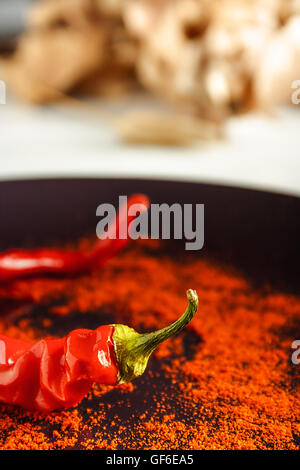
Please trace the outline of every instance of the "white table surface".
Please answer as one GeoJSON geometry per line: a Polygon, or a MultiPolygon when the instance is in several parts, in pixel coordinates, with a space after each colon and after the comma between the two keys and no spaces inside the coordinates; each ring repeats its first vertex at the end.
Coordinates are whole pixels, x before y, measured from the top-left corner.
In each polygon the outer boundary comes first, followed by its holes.
{"type": "MultiPolygon", "coordinates": [[[[223,141],[204,144],[190,148],[167,148],[138,146],[121,144],[111,126],[87,113],[64,106],[38,108],[17,104],[8,99],[7,105],[0,105],[0,180],[59,177],[104,177],[161,179],[215,183],[267,190],[300,196],[300,110],[298,106],[277,110],[274,117],[268,117],[255,113],[231,119],[226,123],[226,137],[223,141]]],[[[119,113],[120,103],[113,108],[113,113],[119,113]]],[[[123,111],[129,105],[125,101],[121,107],[123,111]]]]}

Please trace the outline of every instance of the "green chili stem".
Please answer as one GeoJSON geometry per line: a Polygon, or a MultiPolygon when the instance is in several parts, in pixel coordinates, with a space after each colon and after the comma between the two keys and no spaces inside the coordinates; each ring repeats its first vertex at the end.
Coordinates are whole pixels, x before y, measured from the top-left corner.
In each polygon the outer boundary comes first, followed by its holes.
{"type": "Polygon", "coordinates": [[[194,316],[196,314],[198,306],[198,300],[196,292],[192,290],[187,290],[187,297],[189,302],[186,310],[180,318],[170,325],[164,328],[154,332],[143,334],[141,334],[135,346],[136,350],[140,350],[147,354],[147,353],[151,354],[156,347],[163,342],[172,336],[177,334],[184,329],[194,316]]]}
{"type": "Polygon", "coordinates": [[[119,383],[128,382],[142,375],[147,365],[148,360],[151,354],[158,345],[172,336],[179,333],[190,322],[197,312],[198,306],[198,299],[196,291],[191,289],[187,291],[188,307],[182,316],[172,324],[160,330],[150,333],[140,334],[131,328],[124,325],[115,325],[115,330],[113,336],[120,373],[119,374],[119,383]]]}

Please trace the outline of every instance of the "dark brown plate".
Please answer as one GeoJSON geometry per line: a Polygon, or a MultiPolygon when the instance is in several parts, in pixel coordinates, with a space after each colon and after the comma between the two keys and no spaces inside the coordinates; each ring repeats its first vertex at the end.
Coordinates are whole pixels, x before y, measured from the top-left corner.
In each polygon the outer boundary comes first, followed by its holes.
{"type": "MultiPolygon", "coordinates": [[[[14,181],[0,183],[0,250],[16,247],[31,247],[68,242],[86,234],[94,234],[97,221],[96,208],[100,203],[107,202],[117,205],[119,195],[129,195],[135,192],[142,192],[148,195],[153,203],[205,203],[205,246],[199,253],[186,252],[185,257],[202,256],[235,266],[240,270],[257,286],[268,284],[273,288],[297,294],[299,286],[300,199],[295,197],[244,189],[203,184],[140,180],[94,179],[57,179],[51,180],[14,181]]],[[[154,358],[151,369],[159,374],[159,383],[147,372],[134,391],[124,398],[117,389],[100,398],[111,405],[107,423],[109,432],[110,420],[117,412],[125,427],[130,427],[133,419],[131,411],[134,407],[139,415],[151,406],[151,400],[154,393],[158,396],[158,387],[164,393],[168,393],[169,384],[160,373],[159,363],[154,358]],[[124,402],[120,408],[120,400],[124,402]]],[[[92,313],[86,316],[78,315],[59,317],[53,322],[50,333],[62,335],[74,328],[82,327],[93,328],[98,326],[99,316],[92,313]]],[[[187,358],[193,355],[193,337],[187,336],[185,343],[185,353],[187,358]]],[[[101,319],[103,323],[112,323],[113,312],[105,312],[101,319]]],[[[177,404],[170,395],[169,409],[176,409],[177,404]]],[[[176,251],[183,248],[183,243],[176,241],[176,251]]],[[[170,256],[174,251],[174,243],[170,241],[170,256]]],[[[53,432],[44,423],[44,432],[53,432]]],[[[36,315],[37,306],[31,309],[31,314],[36,315]]],[[[180,409],[177,409],[177,415],[180,420],[180,409]]],[[[88,405],[93,408],[93,402],[88,405]]]]}

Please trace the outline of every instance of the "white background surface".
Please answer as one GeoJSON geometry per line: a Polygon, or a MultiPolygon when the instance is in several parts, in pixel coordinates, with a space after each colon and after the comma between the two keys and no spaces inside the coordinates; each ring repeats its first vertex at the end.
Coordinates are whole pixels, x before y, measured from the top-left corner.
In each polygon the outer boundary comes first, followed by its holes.
{"type": "MultiPolygon", "coordinates": [[[[300,160],[299,156],[300,132],[300,109],[296,106],[280,110],[272,117],[255,114],[250,114],[229,120],[226,125],[226,138],[222,141],[185,149],[135,146],[121,144],[111,125],[103,117],[103,105],[97,119],[94,111],[90,117],[88,112],[65,107],[34,108],[11,103],[8,99],[8,104],[0,106],[0,180],[27,178],[60,177],[127,177],[207,182],[269,190],[289,194],[300,195],[300,160]]],[[[123,108],[112,109],[115,115],[129,104],[123,103],[123,108]]]]}

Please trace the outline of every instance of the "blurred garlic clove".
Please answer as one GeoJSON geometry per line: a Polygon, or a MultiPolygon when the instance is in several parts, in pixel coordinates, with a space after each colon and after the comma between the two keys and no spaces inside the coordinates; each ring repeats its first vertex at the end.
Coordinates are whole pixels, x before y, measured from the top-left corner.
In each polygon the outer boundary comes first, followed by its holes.
{"type": "Polygon", "coordinates": [[[24,98],[27,101],[27,97],[34,96],[34,90],[40,88],[46,91],[43,93],[38,92],[34,101],[46,101],[52,98],[53,94],[65,92],[72,87],[87,74],[92,72],[101,62],[101,50],[103,50],[103,36],[92,32],[89,34],[74,30],[71,31],[59,30],[54,31],[45,31],[42,33],[32,33],[24,36],[20,42],[18,51],[14,57],[3,63],[3,74],[8,77],[8,83],[21,98],[23,93],[24,87],[19,85],[23,78],[24,83],[32,84],[32,93],[26,92],[24,98]],[[13,77],[13,70],[17,76],[13,77]]]}
{"type": "Polygon", "coordinates": [[[136,58],[136,51],[134,43],[129,37],[124,28],[120,17],[114,17],[112,10],[117,7],[117,1],[110,4],[111,9],[104,0],[42,0],[33,4],[29,14],[29,32],[21,37],[16,53],[3,63],[3,71],[7,79],[8,86],[23,100],[35,102],[46,102],[63,96],[74,89],[83,90],[83,83],[87,83],[88,90],[91,90],[91,81],[95,90],[95,77],[104,74],[102,84],[108,81],[107,74],[111,69],[113,74],[112,80],[116,82],[116,69],[121,80],[131,72],[131,83],[133,75],[133,69],[136,58]],[[105,10],[110,11],[104,15],[105,10]]]}
{"type": "Polygon", "coordinates": [[[256,99],[259,104],[263,106],[273,106],[277,104],[288,103],[291,101],[291,82],[300,77],[300,16],[292,19],[280,30],[274,35],[261,52],[257,65],[254,77],[254,86],[256,99]]]}
{"type": "Polygon", "coordinates": [[[217,25],[213,25],[212,27],[209,27],[206,35],[204,39],[205,43],[206,54],[215,58],[227,58],[234,57],[242,51],[243,45],[239,33],[236,29],[217,25]]]}
{"type": "Polygon", "coordinates": [[[174,146],[188,146],[218,138],[222,136],[221,127],[214,123],[201,120],[195,117],[183,115],[183,114],[142,111],[129,112],[115,120],[115,128],[122,141],[130,144],[147,145],[174,146]]]}
{"type": "Polygon", "coordinates": [[[207,94],[209,98],[213,104],[224,104],[230,102],[230,87],[228,82],[228,78],[225,74],[221,67],[217,65],[210,65],[206,71],[204,77],[204,84],[207,94]]]}
{"type": "Polygon", "coordinates": [[[143,40],[149,35],[151,34],[153,28],[158,20],[160,15],[164,8],[164,4],[159,0],[153,0],[150,2],[147,0],[127,0],[124,6],[122,15],[126,27],[130,33],[132,35],[143,40]]]}

